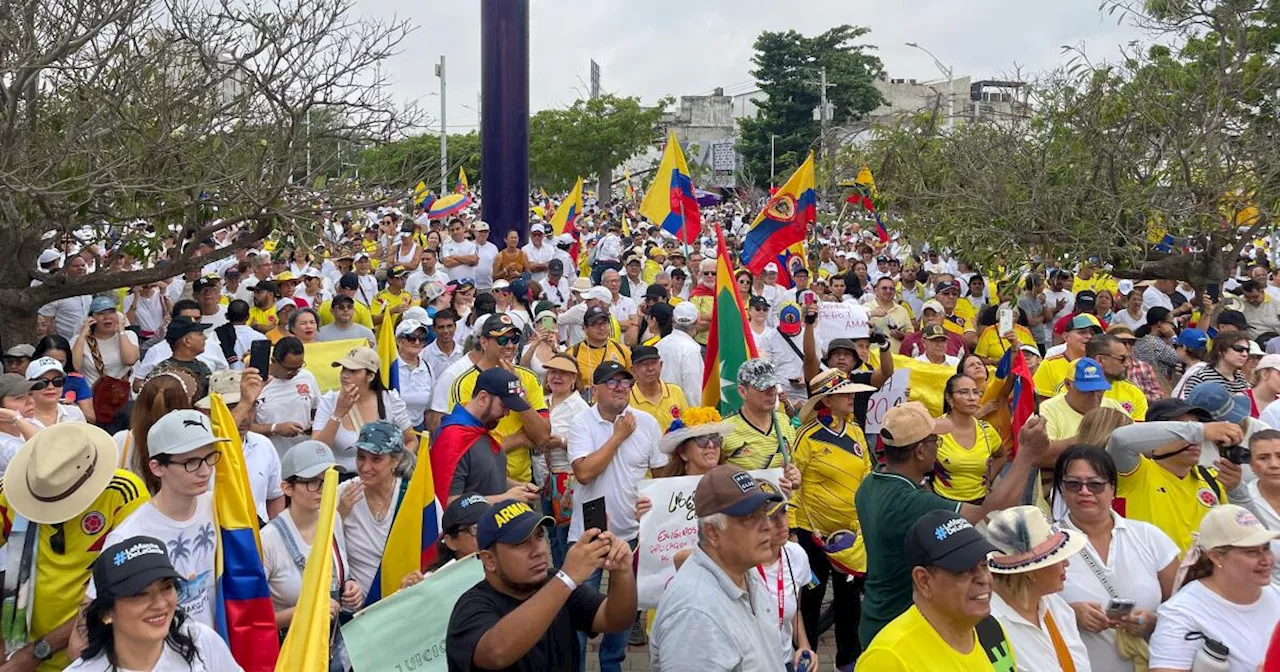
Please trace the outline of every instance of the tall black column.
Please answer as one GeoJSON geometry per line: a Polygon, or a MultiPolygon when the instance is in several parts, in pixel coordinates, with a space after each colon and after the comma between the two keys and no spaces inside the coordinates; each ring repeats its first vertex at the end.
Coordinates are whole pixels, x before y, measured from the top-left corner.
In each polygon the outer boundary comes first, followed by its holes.
{"type": "Polygon", "coordinates": [[[522,244],[527,240],[529,172],[529,0],[481,0],[482,178],[482,217],[491,227],[490,240],[500,247],[506,231],[518,230],[522,244]]]}

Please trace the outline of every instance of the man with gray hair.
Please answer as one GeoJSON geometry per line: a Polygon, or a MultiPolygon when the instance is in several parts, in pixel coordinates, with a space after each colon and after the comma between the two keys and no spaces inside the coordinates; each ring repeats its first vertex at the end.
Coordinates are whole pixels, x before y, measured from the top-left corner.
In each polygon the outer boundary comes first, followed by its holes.
{"type": "Polygon", "coordinates": [[[672,331],[660,339],[656,345],[663,361],[662,380],[676,385],[682,389],[690,406],[697,406],[702,404],[702,387],[704,368],[702,349],[695,339],[699,323],[698,309],[691,302],[683,302],[673,308],[672,317],[672,331]]]}
{"type": "Polygon", "coordinates": [[[779,633],[776,618],[776,604],[756,567],[774,559],[771,543],[770,515],[785,503],[782,495],[763,492],[750,474],[731,465],[720,465],[704,474],[694,492],[694,512],[697,517],[698,546],[669,583],[660,600],[653,625],[650,649],[652,669],[658,672],[715,670],[758,671],[783,669],[778,654],[779,633]]]}

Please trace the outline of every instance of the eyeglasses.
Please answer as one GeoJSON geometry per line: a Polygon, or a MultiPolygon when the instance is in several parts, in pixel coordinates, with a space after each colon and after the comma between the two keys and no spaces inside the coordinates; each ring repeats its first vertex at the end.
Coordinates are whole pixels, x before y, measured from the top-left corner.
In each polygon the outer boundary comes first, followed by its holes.
{"type": "Polygon", "coordinates": [[[974,388],[967,388],[965,389],[958,389],[953,391],[951,395],[956,396],[979,397],[983,394],[978,389],[974,388]]]}
{"type": "Polygon", "coordinates": [[[31,389],[34,391],[42,390],[52,386],[52,387],[59,388],[63,387],[65,383],[65,376],[56,376],[52,378],[41,378],[33,379],[29,381],[34,383],[31,389]]]}
{"type": "Polygon", "coordinates": [[[1077,493],[1081,491],[1082,487],[1087,488],[1089,492],[1096,495],[1101,494],[1109,483],[1107,481],[1095,479],[1085,480],[1075,479],[1065,479],[1061,481],[1061,487],[1064,492],[1071,493],[1077,493]]]}
{"type": "Polygon", "coordinates": [[[1098,356],[1114,359],[1123,364],[1127,363],[1130,358],[1129,354],[1121,355],[1114,355],[1107,353],[1103,353],[1098,356]]]}
{"type": "Polygon", "coordinates": [[[449,536],[456,537],[465,533],[473,536],[477,535],[478,527],[477,523],[468,525],[456,526],[445,531],[445,534],[449,536]]]}
{"type": "Polygon", "coordinates": [[[1241,346],[1233,346],[1229,349],[1233,351],[1240,354],[1244,354],[1248,353],[1249,349],[1247,346],[1241,346]]]}
{"type": "Polygon", "coordinates": [[[181,461],[172,461],[166,457],[163,459],[157,459],[161,464],[170,465],[179,465],[183,467],[187,473],[193,473],[198,471],[201,465],[206,465],[212,468],[220,461],[222,455],[221,452],[213,452],[203,458],[192,458],[181,461]]]}
{"type": "Polygon", "coordinates": [[[308,492],[313,493],[320,492],[323,487],[323,479],[310,479],[308,480],[292,479],[289,482],[296,488],[300,488],[304,489],[308,492]]]}
{"type": "Polygon", "coordinates": [[[505,288],[497,288],[492,291],[496,294],[510,294],[512,290],[505,288]]]}
{"type": "Polygon", "coordinates": [[[609,391],[616,391],[620,389],[629,390],[634,386],[634,380],[625,378],[616,378],[605,381],[603,384],[609,391]]]}

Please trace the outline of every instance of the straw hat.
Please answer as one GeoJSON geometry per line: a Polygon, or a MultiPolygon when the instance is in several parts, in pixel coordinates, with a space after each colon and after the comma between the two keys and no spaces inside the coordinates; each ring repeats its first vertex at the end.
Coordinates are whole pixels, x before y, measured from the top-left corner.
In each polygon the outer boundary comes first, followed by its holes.
{"type": "Polygon", "coordinates": [[[1086,540],[1083,534],[1061,528],[1051,523],[1039,507],[1024,505],[998,511],[989,515],[984,533],[999,550],[988,558],[990,572],[1001,574],[1015,574],[1029,572],[1059,563],[1078,553],[1085,546],[1086,540]]]}
{"type": "Polygon", "coordinates": [[[110,435],[98,427],[82,423],[59,423],[41,431],[19,449],[7,467],[4,488],[7,499],[15,511],[29,520],[44,524],[63,523],[83,513],[102,493],[113,478],[117,456],[116,446],[110,435]]]}
{"type": "Polygon", "coordinates": [[[828,396],[835,394],[866,392],[874,392],[876,388],[851,381],[846,373],[839,369],[830,369],[822,372],[809,383],[809,398],[800,409],[799,416],[802,424],[808,422],[816,411],[817,404],[828,396]]]}
{"type": "Polygon", "coordinates": [[[731,423],[721,421],[721,415],[714,409],[699,407],[692,407],[685,410],[680,417],[674,420],[660,440],[659,448],[665,454],[672,455],[684,441],[697,437],[717,435],[723,436],[732,431],[731,423]]]}

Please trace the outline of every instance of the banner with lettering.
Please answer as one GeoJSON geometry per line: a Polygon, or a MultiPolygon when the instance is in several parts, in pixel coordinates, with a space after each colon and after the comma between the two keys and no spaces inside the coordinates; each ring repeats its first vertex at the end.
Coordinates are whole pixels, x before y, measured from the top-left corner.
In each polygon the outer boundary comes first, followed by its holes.
{"type": "MultiPolygon", "coordinates": [[[[682,550],[693,550],[697,543],[697,530],[693,496],[701,475],[642,480],[638,485],[639,494],[648,497],[653,507],[641,517],[637,548],[639,556],[637,579],[638,606],[642,609],[655,608],[667,584],[675,574],[674,557],[682,550]]],[[[753,476],[777,483],[782,473],[780,469],[750,471],[753,476]]]]}
{"type": "Polygon", "coordinates": [[[883,422],[883,418],[889,409],[902,404],[907,400],[910,378],[912,373],[910,369],[895,369],[893,377],[883,385],[869,399],[864,430],[868,436],[879,433],[883,422]]]}
{"type": "Polygon", "coordinates": [[[819,314],[815,327],[816,344],[820,356],[824,353],[827,345],[836,338],[867,338],[870,333],[870,325],[866,308],[853,303],[837,302],[820,302],[818,306],[819,314]]]}

